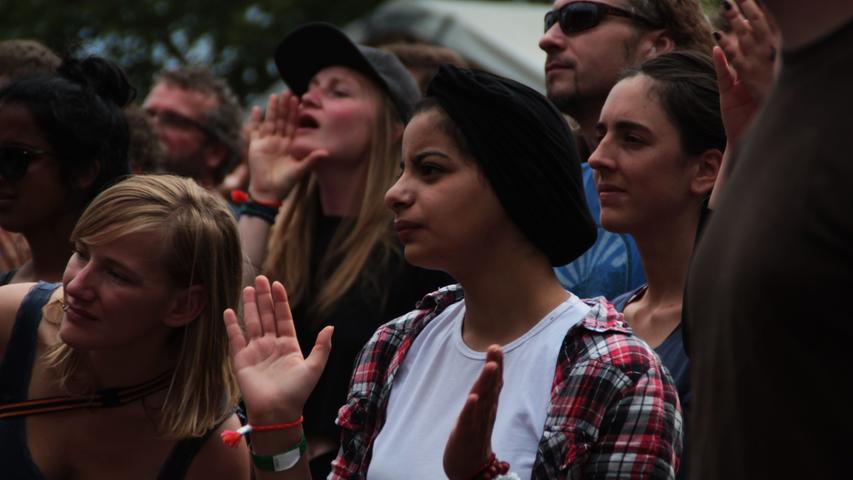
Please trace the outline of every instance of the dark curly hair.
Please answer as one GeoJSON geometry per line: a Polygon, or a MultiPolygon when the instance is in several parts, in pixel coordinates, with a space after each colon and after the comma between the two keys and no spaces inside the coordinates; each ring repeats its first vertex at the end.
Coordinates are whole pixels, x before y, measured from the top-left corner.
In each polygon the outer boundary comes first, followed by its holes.
{"type": "Polygon", "coordinates": [[[100,192],[130,172],[128,158],[129,130],[122,108],[134,99],[135,92],[122,69],[108,60],[93,56],[81,60],[66,58],[54,74],[44,74],[17,79],[0,89],[0,106],[14,104],[26,107],[57,154],[61,181],[69,190],[81,209],[100,192]],[[83,191],[78,189],[76,179],[93,171],[97,172],[93,185],[83,191]]]}

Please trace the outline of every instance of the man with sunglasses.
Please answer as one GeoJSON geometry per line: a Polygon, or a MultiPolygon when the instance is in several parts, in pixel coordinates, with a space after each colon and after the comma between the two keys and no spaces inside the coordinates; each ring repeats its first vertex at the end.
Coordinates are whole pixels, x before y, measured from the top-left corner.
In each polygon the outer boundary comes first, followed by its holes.
{"type": "MultiPolygon", "coordinates": [[[[602,107],[610,90],[616,83],[622,71],[652,57],[678,48],[699,50],[709,54],[713,45],[711,30],[697,0],[556,0],[544,19],[544,34],[538,45],[547,55],[545,67],[547,95],[564,113],[572,117],[579,126],[576,140],[584,162],[597,143],[595,127],[602,107]]],[[[643,284],[645,279],[636,245],[630,236],[608,232],[599,226],[597,242],[588,252],[571,264],[556,269],[556,274],[566,288],[582,297],[602,295],[608,298],[614,298],[643,284]]],[[[592,216],[598,222],[600,208],[591,169],[583,162],[584,187],[592,216]]]]}
{"type": "Polygon", "coordinates": [[[192,178],[208,189],[216,187],[236,164],[242,154],[241,109],[235,95],[224,80],[215,76],[208,68],[197,66],[185,66],[159,73],[154,86],[145,100],[143,108],[153,123],[157,135],[165,150],[165,163],[159,167],[166,172],[192,178]]]}

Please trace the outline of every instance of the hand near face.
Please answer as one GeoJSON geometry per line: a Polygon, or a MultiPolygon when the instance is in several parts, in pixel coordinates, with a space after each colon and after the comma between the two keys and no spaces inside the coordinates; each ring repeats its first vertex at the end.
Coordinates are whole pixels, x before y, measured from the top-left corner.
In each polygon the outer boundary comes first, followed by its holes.
{"type": "Polygon", "coordinates": [[[777,46],[779,42],[779,34],[771,23],[769,18],[753,0],[742,0],[738,7],[722,8],[722,15],[732,26],[731,33],[715,32],[719,47],[715,48],[713,53],[718,79],[723,120],[730,143],[736,143],[746,130],[752,118],[762,104],[772,84],[778,64],[777,46]]]}
{"type": "Polygon", "coordinates": [[[316,161],[328,154],[325,150],[316,150],[300,160],[291,155],[290,149],[297,127],[297,119],[299,111],[299,99],[286,91],[279,95],[270,95],[265,116],[259,107],[254,107],[249,121],[250,141],[248,159],[250,170],[250,195],[255,199],[267,201],[278,201],[284,199],[300,180],[309,172],[316,161]]]}
{"type": "Polygon", "coordinates": [[[499,346],[493,345],[488,350],[485,365],[473,386],[447,442],[443,459],[444,470],[450,480],[468,479],[484,465],[491,453],[491,437],[497,411],[499,395],[503,384],[503,353],[499,346]]]}
{"type": "Polygon", "coordinates": [[[307,358],[303,358],[297,339],[285,289],[281,283],[275,282],[271,285],[265,276],[257,276],[254,287],[245,287],[242,300],[244,316],[245,334],[239,325],[236,314],[231,308],[223,313],[231,347],[232,362],[250,419],[255,424],[289,422],[300,417],[304,404],[317,382],[327,361],[331,346],[332,327],[326,327],[319,334],[312,350],[307,358]]]}

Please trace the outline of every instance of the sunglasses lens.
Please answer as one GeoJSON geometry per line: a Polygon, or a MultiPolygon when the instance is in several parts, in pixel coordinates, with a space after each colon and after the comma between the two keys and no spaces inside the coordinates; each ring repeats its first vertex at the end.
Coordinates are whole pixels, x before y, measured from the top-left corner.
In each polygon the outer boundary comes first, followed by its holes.
{"type": "Polygon", "coordinates": [[[558,12],[553,10],[546,13],[544,19],[544,31],[546,32],[557,22],[558,12]]]}
{"type": "Polygon", "coordinates": [[[597,5],[588,3],[573,3],[566,6],[560,13],[560,24],[563,31],[567,33],[573,33],[589,29],[594,27],[600,23],[602,15],[597,5]]]}
{"type": "Polygon", "coordinates": [[[19,148],[0,148],[0,177],[8,181],[14,182],[20,180],[26,173],[30,160],[30,156],[27,150],[19,148]]]}

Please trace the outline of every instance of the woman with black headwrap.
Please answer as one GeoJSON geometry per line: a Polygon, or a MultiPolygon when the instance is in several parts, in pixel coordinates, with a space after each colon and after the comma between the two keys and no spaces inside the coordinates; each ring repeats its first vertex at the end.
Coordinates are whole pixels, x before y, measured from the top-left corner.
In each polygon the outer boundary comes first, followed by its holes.
{"type": "MultiPolygon", "coordinates": [[[[461,283],[428,295],[412,312],[381,327],[363,349],[354,371],[348,400],[336,420],[342,429],[341,447],[329,478],[493,478],[513,471],[520,478],[612,477],[629,478],[673,478],[681,443],[681,419],[675,387],[650,348],[635,336],[610,305],[602,301],[583,301],[560,287],[551,267],[571,261],[592,244],[596,233],[582,193],[579,164],[570,133],[560,113],[540,94],[516,82],[484,73],[443,66],[429,87],[427,97],[405,130],[403,144],[404,172],[386,195],[386,203],[395,213],[395,225],[410,263],[448,272],[461,283]]],[[[304,359],[295,338],[284,287],[260,276],[244,296],[246,335],[241,332],[234,311],[226,311],[235,364],[251,425],[274,425],[275,430],[252,433],[257,478],[308,478],[302,431],[298,423],[305,401],[322,370],[331,345],[329,328],[321,332],[310,355],[304,359]]]]}

